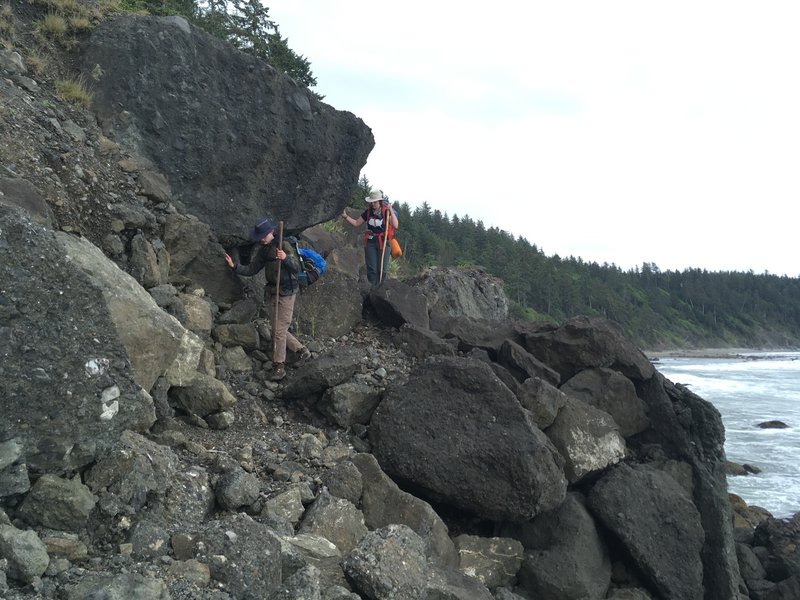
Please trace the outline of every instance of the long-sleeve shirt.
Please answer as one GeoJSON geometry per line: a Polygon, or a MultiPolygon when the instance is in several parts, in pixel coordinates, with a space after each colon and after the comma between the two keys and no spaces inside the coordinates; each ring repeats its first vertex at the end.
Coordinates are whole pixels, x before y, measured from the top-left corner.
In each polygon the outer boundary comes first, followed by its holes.
{"type": "Polygon", "coordinates": [[[284,240],[282,247],[287,256],[282,262],[277,257],[277,241],[260,247],[257,253],[248,265],[235,264],[234,273],[244,276],[254,276],[263,269],[267,282],[271,287],[270,293],[274,293],[274,289],[277,282],[278,265],[281,262],[280,279],[280,296],[286,296],[296,294],[299,289],[297,277],[301,267],[299,258],[291,244],[284,240]]]}

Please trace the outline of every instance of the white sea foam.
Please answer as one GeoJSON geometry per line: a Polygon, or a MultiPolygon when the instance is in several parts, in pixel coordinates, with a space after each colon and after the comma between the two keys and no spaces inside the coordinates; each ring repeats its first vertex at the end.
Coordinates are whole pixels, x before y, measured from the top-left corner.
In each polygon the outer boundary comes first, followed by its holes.
{"type": "Polygon", "coordinates": [[[742,358],[713,359],[703,358],[664,358],[656,365],[659,371],[672,381],[686,385],[695,393],[712,403],[720,412],[726,431],[726,454],[728,459],[737,463],[745,463],[759,467],[763,471],[756,475],[728,477],[729,489],[743,498],[750,504],[763,507],[777,517],[786,517],[800,511],[800,401],[800,353],[790,352],[752,354],[750,359],[742,358]],[[779,420],[789,425],[789,429],[760,429],[757,424],[771,420],[779,420]]]}

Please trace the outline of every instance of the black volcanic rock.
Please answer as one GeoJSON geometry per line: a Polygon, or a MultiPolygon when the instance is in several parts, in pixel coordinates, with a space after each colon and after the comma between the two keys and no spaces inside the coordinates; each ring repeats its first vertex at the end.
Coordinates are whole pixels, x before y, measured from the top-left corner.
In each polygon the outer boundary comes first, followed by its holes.
{"type": "Polygon", "coordinates": [[[78,468],[91,463],[102,450],[114,444],[124,430],[147,430],[155,420],[153,400],[145,393],[177,353],[182,328],[156,306],[143,289],[111,263],[91,244],[62,232],[51,232],[27,219],[21,212],[0,205],[0,303],[3,307],[0,322],[0,414],[0,441],[20,437],[27,464],[44,472],[78,468]]]}
{"type": "Polygon", "coordinates": [[[82,58],[83,70],[93,89],[93,107],[108,137],[150,159],[167,178],[177,201],[211,227],[219,239],[242,237],[254,221],[265,214],[286,222],[287,229],[300,230],[333,217],[348,203],[359,174],[375,142],[369,128],[358,117],[318,101],[308,89],[263,62],[190,25],[181,17],[127,17],[105,21],[93,31],[82,58]]]}
{"type": "Polygon", "coordinates": [[[703,598],[703,569],[701,555],[704,538],[699,512],[674,479],[665,473],[645,466],[621,465],[612,469],[595,485],[589,496],[589,508],[602,524],[617,536],[646,577],[663,598],[703,598]]]}
{"type": "Polygon", "coordinates": [[[566,491],[562,459],[552,444],[527,416],[516,398],[485,363],[474,359],[437,357],[428,360],[413,371],[407,385],[389,387],[371,422],[370,434],[375,456],[386,473],[431,498],[485,518],[524,522],[541,512],[553,509],[563,501],[566,491]]]}
{"type": "Polygon", "coordinates": [[[654,374],[654,368],[647,358],[635,345],[625,338],[620,327],[614,321],[578,316],[570,319],[557,329],[527,332],[523,333],[525,340],[523,344],[530,353],[559,373],[562,381],[566,381],[582,370],[588,368],[607,367],[620,372],[635,382],[649,379],[654,374]]]}
{"type": "Polygon", "coordinates": [[[790,427],[786,424],[777,420],[773,420],[764,422],[758,424],[758,427],[764,429],[785,429],[790,427]]]}

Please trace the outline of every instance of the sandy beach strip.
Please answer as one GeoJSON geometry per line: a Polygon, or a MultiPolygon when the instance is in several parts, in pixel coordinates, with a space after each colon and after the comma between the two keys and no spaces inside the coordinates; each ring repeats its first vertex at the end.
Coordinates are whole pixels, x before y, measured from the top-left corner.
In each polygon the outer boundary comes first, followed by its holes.
{"type": "Polygon", "coordinates": [[[762,348],[758,349],[750,348],[694,348],[690,349],[656,350],[641,350],[649,360],[657,360],[661,358],[718,358],[722,359],[733,358],[741,358],[743,359],[758,353],[796,351],[793,349],[766,349],[762,348]]]}

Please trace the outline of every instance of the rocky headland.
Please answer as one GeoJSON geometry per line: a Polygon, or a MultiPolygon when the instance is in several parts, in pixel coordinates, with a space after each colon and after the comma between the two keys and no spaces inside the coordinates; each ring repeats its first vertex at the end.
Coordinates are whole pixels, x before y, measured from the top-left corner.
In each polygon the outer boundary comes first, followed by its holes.
{"type": "Polygon", "coordinates": [[[52,48],[57,70],[31,73],[35,5],[14,1],[12,46],[0,50],[0,567],[0,595],[6,598],[223,599],[664,599],[786,599],[800,597],[799,517],[781,521],[727,493],[723,424],[713,405],[668,379],[611,322],[578,317],[558,326],[510,320],[501,283],[479,269],[436,269],[407,281],[391,280],[373,292],[365,287],[357,238],[318,226],[344,209],[374,143],[370,128],[355,115],[329,107],[286,76],[197,30],[180,18],[120,17],[101,20],[74,48],[52,48]],[[295,330],[312,351],[312,359],[294,363],[284,383],[269,382],[270,329],[263,317],[263,279],[239,280],[223,265],[224,250],[249,251],[245,234],[254,219],[269,213],[328,258],[329,272],[297,299],[295,330]],[[92,108],[76,108],[54,93],[56,72],[73,68],[93,84],[92,108]]]}

